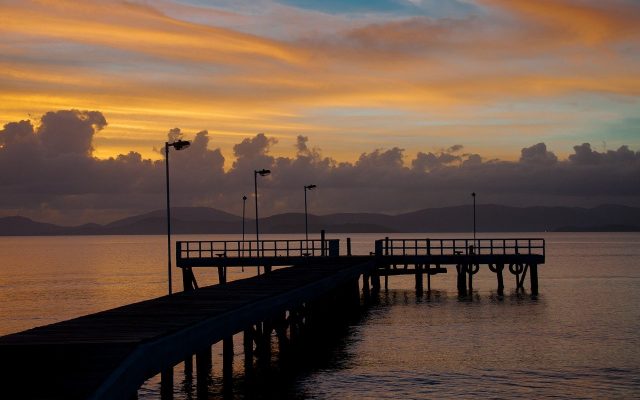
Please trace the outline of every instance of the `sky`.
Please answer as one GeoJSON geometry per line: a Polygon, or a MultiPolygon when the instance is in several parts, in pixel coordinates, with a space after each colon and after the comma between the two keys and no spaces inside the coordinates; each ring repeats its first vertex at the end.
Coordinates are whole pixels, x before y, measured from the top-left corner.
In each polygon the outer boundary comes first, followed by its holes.
{"type": "Polygon", "coordinates": [[[196,139],[191,149],[175,153],[176,205],[204,205],[238,213],[242,195],[252,190],[253,168],[273,168],[273,175],[264,179],[264,210],[268,213],[299,211],[301,186],[314,182],[320,187],[311,203],[317,213],[360,211],[395,213],[427,207],[465,204],[469,189],[485,194],[483,201],[514,205],[595,205],[610,202],[640,206],[640,103],[640,0],[379,0],[361,1],[261,0],[56,1],[0,0],[0,215],[23,215],[55,223],[105,222],[134,213],[163,207],[163,144],[169,138],[196,139]]]}

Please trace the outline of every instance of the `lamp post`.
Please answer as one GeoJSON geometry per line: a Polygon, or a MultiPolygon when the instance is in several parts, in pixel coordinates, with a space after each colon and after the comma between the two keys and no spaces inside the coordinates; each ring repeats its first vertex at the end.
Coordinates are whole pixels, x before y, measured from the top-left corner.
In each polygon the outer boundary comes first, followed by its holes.
{"type": "MultiPolygon", "coordinates": [[[[245,242],[244,244],[245,238],[245,216],[246,204],[247,196],[243,194],[242,201],[243,199],[242,218],[242,255],[244,258],[245,242]]],[[[244,266],[242,266],[242,272],[244,272],[244,266]]]]}
{"type": "Polygon", "coordinates": [[[190,146],[190,142],[183,140],[177,140],[171,143],[165,141],[165,155],[166,177],[166,192],[167,214],[167,243],[168,265],[168,294],[172,295],[172,289],[171,250],[171,227],[170,204],[169,165],[169,148],[172,147],[178,151],[186,148],[190,146]]]}
{"type": "MultiPolygon", "coordinates": [[[[259,170],[254,170],[254,186],[255,208],[255,213],[256,235],[256,245],[258,258],[260,255],[259,232],[259,224],[258,203],[257,180],[257,175],[264,176],[269,175],[271,171],[267,169],[263,169],[259,170]]],[[[258,271],[259,273],[259,266],[258,271]]]]}
{"type": "Polygon", "coordinates": [[[304,188],[304,197],[305,217],[305,240],[307,251],[308,253],[308,222],[307,201],[307,190],[312,190],[317,187],[314,183],[310,185],[305,185],[304,188]]]}
{"type": "Polygon", "coordinates": [[[477,249],[476,238],[476,193],[472,191],[473,205],[473,241],[475,249],[477,249]]]}
{"type": "Polygon", "coordinates": [[[243,202],[242,221],[242,239],[244,243],[245,237],[245,216],[246,204],[247,196],[245,195],[244,194],[242,198],[243,202]]]}

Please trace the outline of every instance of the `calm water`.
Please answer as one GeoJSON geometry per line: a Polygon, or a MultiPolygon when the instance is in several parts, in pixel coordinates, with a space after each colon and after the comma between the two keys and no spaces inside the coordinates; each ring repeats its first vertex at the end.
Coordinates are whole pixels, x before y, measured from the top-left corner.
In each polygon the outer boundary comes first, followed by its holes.
{"type": "MultiPolygon", "coordinates": [[[[416,298],[411,277],[391,277],[389,293],[382,293],[380,304],[373,307],[341,336],[302,367],[248,384],[243,379],[241,340],[236,340],[235,397],[356,398],[415,398],[454,397],[507,398],[560,397],[583,398],[640,398],[640,233],[591,234],[550,234],[492,234],[493,237],[545,237],[547,241],[547,264],[539,268],[541,294],[537,300],[513,292],[513,275],[505,274],[506,295],[502,300],[495,295],[495,276],[484,267],[474,278],[475,293],[472,301],[458,301],[455,291],[455,271],[432,278],[432,298],[416,298]]],[[[166,268],[164,238],[160,236],[115,236],[111,237],[52,237],[0,238],[0,334],[6,334],[161,295],[166,292],[166,268]]],[[[369,253],[378,235],[353,234],[354,253],[369,253]]],[[[192,398],[193,382],[184,379],[179,365],[176,370],[176,398],[192,398]]],[[[220,347],[215,345],[213,379],[210,388],[212,396],[221,395],[220,347]]],[[[139,391],[142,398],[158,398],[158,378],[153,378],[139,391]]],[[[216,275],[198,270],[197,275],[200,284],[216,283],[216,275]]],[[[178,236],[177,239],[230,239],[234,236],[178,236]]],[[[459,235],[411,234],[404,237],[454,237],[459,235]]],[[[229,274],[234,280],[253,273],[248,270],[229,274]]]]}

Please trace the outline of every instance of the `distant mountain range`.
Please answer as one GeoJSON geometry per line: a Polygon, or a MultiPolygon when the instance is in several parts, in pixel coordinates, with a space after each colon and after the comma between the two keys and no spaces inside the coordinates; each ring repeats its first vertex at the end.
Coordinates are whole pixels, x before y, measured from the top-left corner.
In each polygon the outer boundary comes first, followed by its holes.
{"type": "MultiPolygon", "coordinates": [[[[513,207],[497,205],[478,205],[477,210],[477,227],[479,232],[527,232],[560,231],[640,231],[640,208],[615,205],[605,205],[592,208],[564,207],[513,207]]],[[[457,206],[455,207],[433,208],[396,215],[365,213],[344,213],[319,216],[309,214],[309,231],[316,233],[323,229],[330,233],[351,233],[436,232],[471,232],[473,211],[472,206],[457,206]]],[[[91,224],[70,227],[38,222],[19,216],[0,218],[0,236],[47,235],[111,235],[164,234],[166,230],[166,210],[157,210],[151,212],[118,220],[105,225],[91,224]]],[[[172,208],[172,232],[178,234],[242,233],[242,217],[211,208],[197,207],[172,208]]],[[[304,213],[283,213],[260,219],[260,233],[304,233],[304,213]]],[[[249,218],[245,221],[246,233],[255,233],[255,221],[249,218]]]]}

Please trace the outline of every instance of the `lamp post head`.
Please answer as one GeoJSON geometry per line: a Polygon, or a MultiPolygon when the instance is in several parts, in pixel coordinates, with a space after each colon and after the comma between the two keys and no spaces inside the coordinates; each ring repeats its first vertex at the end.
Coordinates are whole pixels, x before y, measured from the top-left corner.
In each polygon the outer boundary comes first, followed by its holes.
{"type": "Polygon", "coordinates": [[[245,195],[243,195],[242,200],[245,201],[247,200],[247,196],[245,195]]]}
{"type": "Polygon", "coordinates": [[[473,196],[471,197],[476,197],[476,193],[474,192],[473,191],[471,195],[473,196]]]}
{"type": "Polygon", "coordinates": [[[173,147],[177,150],[181,150],[186,148],[190,146],[190,141],[182,140],[178,140],[171,143],[168,143],[167,141],[166,145],[169,146],[173,147]]]}
{"type": "Polygon", "coordinates": [[[317,187],[315,184],[310,184],[312,185],[308,185],[304,186],[305,190],[311,190],[317,187]]]}
{"type": "Polygon", "coordinates": [[[271,172],[270,170],[266,169],[262,169],[260,170],[255,170],[254,172],[255,174],[259,174],[261,176],[265,176],[270,174],[271,172]]]}

